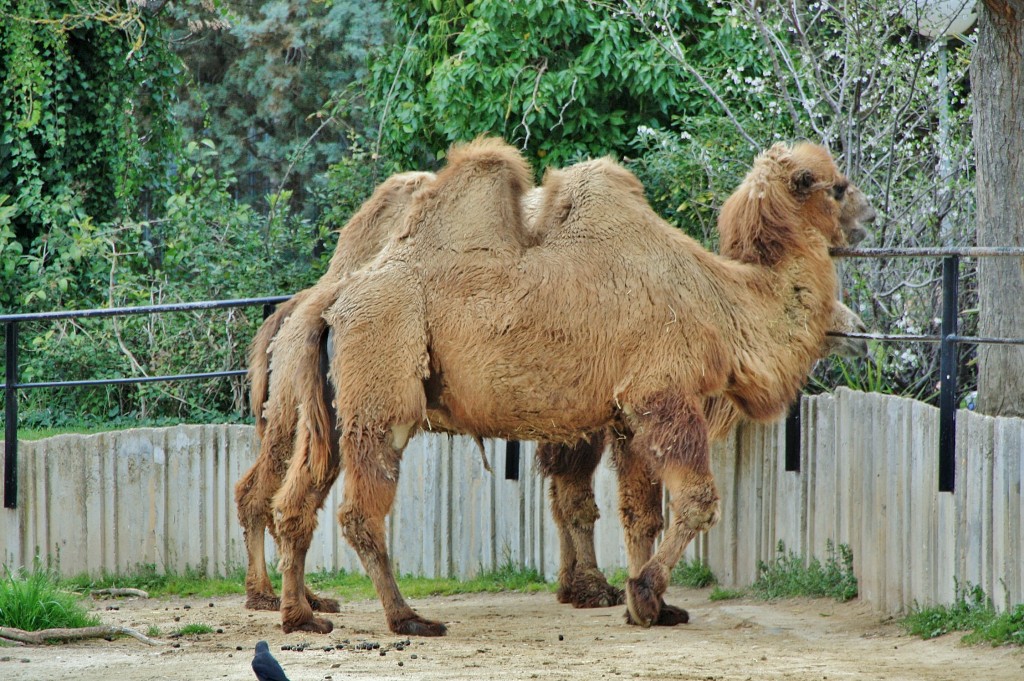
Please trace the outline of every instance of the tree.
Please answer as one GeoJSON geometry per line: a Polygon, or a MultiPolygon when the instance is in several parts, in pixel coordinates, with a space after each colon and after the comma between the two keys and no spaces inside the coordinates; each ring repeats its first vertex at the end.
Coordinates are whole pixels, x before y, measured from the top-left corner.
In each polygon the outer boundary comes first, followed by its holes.
{"type": "MultiPolygon", "coordinates": [[[[638,129],[668,127],[674,118],[695,116],[707,110],[707,96],[661,51],[659,44],[627,21],[612,3],[575,0],[564,2],[533,0],[511,3],[506,0],[424,0],[392,4],[397,40],[375,60],[371,99],[382,125],[375,151],[403,166],[425,168],[436,164],[451,143],[485,133],[500,135],[521,148],[538,167],[565,165],[585,157],[614,153],[624,157],[632,151],[638,129]]],[[[702,2],[674,2],[667,18],[681,28],[679,39],[701,61],[713,53],[722,64],[728,47],[736,60],[750,55],[722,14],[702,2]]]]}
{"type": "MultiPolygon", "coordinates": [[[[979,4],[978,42],[971,68],[972,85],[975,93],[974,135],[977,157],[977,237],[979,246],[1024,246],[1024,0],[985,0],[979,4]]],[[[980,334],[984,336],[1024,338],[1024,258],[1016,257],[981,258],[979,269],[980,334]]],[[[979,347],[978,410],[991,415],[1024,416],[1024,346],[983,346],[979,347]]]]}
{"type": "Polygon", "coordinates": [[[196,138],[211,138],[219,152],[218,163],[239,179],[234,194],[249,205],[258,205],[282,189],[291,191],[294,210],[313,221],[323,207],[323,174],[329,164],[339,162],[349,150],[348,132],[361,137],[370,125],[354,86],[366,73],[366,53],[381,46],[388,36],[388,20],[381,1],[335,0],[326,3],[301,0],[265,0],[261,2],[221,1],[206,10],[185,4],[168,9],[175,26],[174,48],[187,67],[192,80],[182,90],[178,113],[196,138]]]}
{"type": "MultiPolygon", "coordinates": [[[[779,139],[806,138],[828,145],[847,174],[868,194],[880,217],[870,228],[865,246],[891,248],[971,244],[975,229],[969,83],[966,79],[970,49],[957,40],[944,52],[940,40],[920,35],[902,12],[906,0],[836,0],[820,3],[766,3],[759,0],[735,0],[719,3],[763,57],[752,65],[727,57],[725,78],[679,42],[677,25],[669,19],[673,0],[621,0],[626,16],[658,40],[668,55],[693,74],[708,98],[721,101],[718,117],[723,127],[746,125],[741,136],[754,142],[738,160],[744,166],[756,151],[779,139]]],[[[938,333],[941,293],[939,260],[898,258],[845,260],[843,283],[846,299],[873,331],[898,334],[938,333]]],[[[822,363],[820,371],[832,371],[822,382],[830,388],[838,381],[866,390],[884,390],[926,399],[933,397],[938,361],[937,345],[887,345],[876,354],[875,366],[822,363]]],[[[668,142],[667,150],[678,157],[704,157],[710,184],[722,186],[724,171],[736,163],[736,153],[722,150],[718,136],[693,130],[692,140],[668,142]]],[[[973,308],[973,260],[964,263],[964,310],[973,308]]],[[[963,393],[973,390],[973,375],[964,370],[963,393]]],[[[962,329],[973,334],[977,318],[968,314],[962,329]]],[[[964,351],[962,364],[966,369],[974,355],[964,351]]],[[[655,149],[640,161],[662,152],[655,149]]]]}

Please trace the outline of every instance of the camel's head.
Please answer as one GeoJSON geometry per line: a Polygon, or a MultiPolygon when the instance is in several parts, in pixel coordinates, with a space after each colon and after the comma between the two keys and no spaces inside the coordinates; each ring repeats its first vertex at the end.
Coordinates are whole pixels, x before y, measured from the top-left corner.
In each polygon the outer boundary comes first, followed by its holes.
{"type": "Polygon", "coordinates": [[[867,235],[865,224],[873,222],[876,218],[876,213],[864,193],[854,183],[849,183],[845,190],[838,186],[834,188],[840,201],[841,209],[839,220],[839,225],[849,246],[854,246],[863,240],[867,235]]]}
{"type": "Polygon", "coordinates": [[[820,146],[802,142],[791,147],[780,142],[761,154],[739,188],[723,204],[719,222],[722,252],[742,261],[771,265],[777,263],[788,253],[804,248],[844,246],[848,243],[840,222],[844,198],[850,186],[849,180],[839,171],[827,150],[820,146]]]}

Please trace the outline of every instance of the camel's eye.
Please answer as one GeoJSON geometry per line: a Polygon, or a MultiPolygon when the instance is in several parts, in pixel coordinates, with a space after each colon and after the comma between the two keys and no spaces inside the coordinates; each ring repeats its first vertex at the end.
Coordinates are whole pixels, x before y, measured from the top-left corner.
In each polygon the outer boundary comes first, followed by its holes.
{"type": "Polygon", "coordinates": [[[846,191],[848,187],[848,182],[843,181],[838,183],[834,184],[833,188],[833,192],[834,198],[838,201],[842,201],[845,195],[846,191]]]}

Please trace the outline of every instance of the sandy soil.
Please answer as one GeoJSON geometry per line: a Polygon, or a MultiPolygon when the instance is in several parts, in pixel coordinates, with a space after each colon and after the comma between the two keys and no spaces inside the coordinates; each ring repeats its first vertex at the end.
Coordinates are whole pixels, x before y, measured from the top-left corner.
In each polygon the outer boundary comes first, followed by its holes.
{"type": "Polygon", "coordinates": [[[812,681],[846,679],[892,681],[1021,681],[1024,677],[1024,651],[1016,648],[962,647],[957,634],[926,642],[909,636],[859,602],[840,604],[826,600],[803,600],[768,603],[750,600],[709,602],[707,592],[672,588],[667,601],[689,608],[692,622],[685,626],[644,630],[623,624],[623,607],[579,611],[556,603],[552,594],[492,594],[431,598],[411,603],[424,615],[441,619],[450,626],[447,638],[405,640],[387,631],[377,601],[344,603],[340,614],[331,616],[337,629],[327,637],[281,633],[277,614],[245,612],[241,597],[99,601],[94,604],[104,623],[130,626],[144,632],[153,624],[166,634],[188,623],[203,623],[222,631],[150,647],[130,638],[95,640],[58,646],[0,648],[0,678],[7,681],[60,679],[129,681],[162,679],[175,680],[254,679],[250,664],[255,641],[265,638],[292,681],[419,679],[538,679],[555,681],[634,678],[715,681],[778,679],[812,681]],[[305,650],[283,650],[281,645],[301,647],[305,650]]]}

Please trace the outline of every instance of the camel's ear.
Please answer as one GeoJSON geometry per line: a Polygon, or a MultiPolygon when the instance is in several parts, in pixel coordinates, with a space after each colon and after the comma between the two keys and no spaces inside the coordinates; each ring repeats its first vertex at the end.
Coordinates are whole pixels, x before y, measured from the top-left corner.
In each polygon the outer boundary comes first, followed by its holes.
{"type": "Polygon", "coordinates": [[[798,168],[792,174],[790,180],[791,186],[796,194],[800,196],[805,196],[811,192],[817,183],[813,171],[807,168],[798,168]]]}

